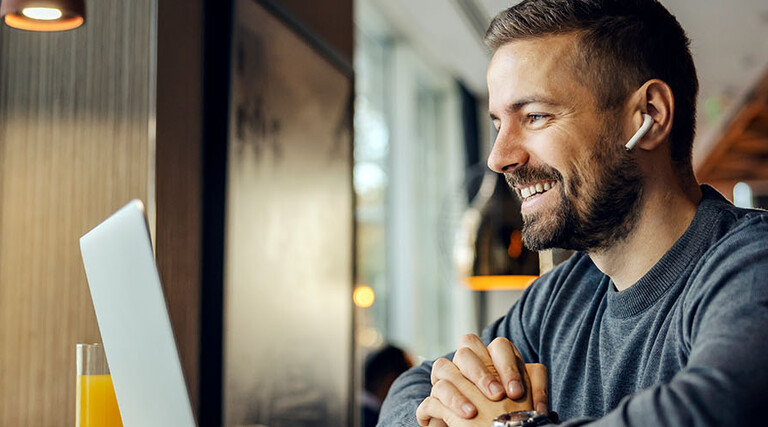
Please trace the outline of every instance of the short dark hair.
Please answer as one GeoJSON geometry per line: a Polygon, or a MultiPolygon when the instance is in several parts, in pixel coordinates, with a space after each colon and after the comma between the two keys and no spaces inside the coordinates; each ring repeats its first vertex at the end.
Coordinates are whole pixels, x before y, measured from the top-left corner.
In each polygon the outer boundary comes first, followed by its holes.
{"type": "Polygon", "coordinates": [[[485,44],[494,51],[512,41],[537,38],[552,35],[575,33],[580,36],[579,48],[575,58],[581,78],[595,90],[599,108],[610,109],[620,106],[630,93],[652,78],[663,80],[671,87],[675,100],[674,122],[670,135],[670,148],[672,161],[679,168],[690,170],[692,146],[695,130],[698,81],[690,49],[690,41],[676,18],[656,0],[526,0],[498,14],[491,23],[485,35],[485,44]]]}

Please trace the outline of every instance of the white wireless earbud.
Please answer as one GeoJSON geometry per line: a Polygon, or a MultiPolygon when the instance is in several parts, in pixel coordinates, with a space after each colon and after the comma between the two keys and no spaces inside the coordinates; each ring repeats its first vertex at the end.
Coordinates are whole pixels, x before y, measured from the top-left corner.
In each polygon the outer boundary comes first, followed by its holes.
{"type": "Polygon", "coordinates": [[[636,133],[630,139],[625,146],[627,151],[631,151],[634,147],[639,141],[648,131],[651,127],[653,123],[652,117],[648,114],[643,114],[643,123],[636,133]]]}

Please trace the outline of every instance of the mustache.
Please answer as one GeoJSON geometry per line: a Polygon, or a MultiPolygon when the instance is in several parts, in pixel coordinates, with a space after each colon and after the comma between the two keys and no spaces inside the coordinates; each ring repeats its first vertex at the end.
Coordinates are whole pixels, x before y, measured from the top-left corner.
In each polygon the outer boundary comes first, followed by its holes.
{"type": "Polygon", "coordinates": [[[511,172],[504,174],[507,182],[510,187],[516,187],[536,181],[547,180],[562,181],[562,175],[554,168],[547,166],[533,166],[527,164],[511,172]]]}

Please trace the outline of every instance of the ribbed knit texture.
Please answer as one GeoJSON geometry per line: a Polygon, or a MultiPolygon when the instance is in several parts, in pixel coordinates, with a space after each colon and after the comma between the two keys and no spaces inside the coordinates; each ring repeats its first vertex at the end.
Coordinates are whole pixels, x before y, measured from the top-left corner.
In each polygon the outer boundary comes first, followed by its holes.
{"type": "MultiPolygon", "coordinates": [[[[609,278],[601,273],[586,254],[578,253],[529,287],[507,315],[484,330],[483,339],[486,344],[499,335],[509,338],[518,348],[526,361],[546,364],[550,377],[550,407],[559,413],[566,425],[648,426],[731,425],[735,416],[741,424],[760,424],[762,404],[768,393],[768,215],[763,211],[735,208],[713,189],[702,185],[703,199],[689,228],[653,268],[629,289],[618,292],[609,278]]],[[[416,426],[415,408],[430,392],[430,361],[407,372],[395,383],[382,409],[379,426],[416,426]]]]}
{"type": "MultiPolygon", "coordinates": [[[[704,202],[697,211],[696,216],[689,227],[673,246],[650,271],[631,287],[619,293],[613,288],[609,289],[607,296],[608,312],[612,316],[624,318],[633,316],[643,311],[659,299],[677,281],[682,279],[680,272],[686,270],[690,263],[703,253],[714,222],[720,212],[716,204],[710,202],[710,198],[715,200],[719,195],[711,194],[705,194],[704,202]]],[[[707,188],[703,192],[709,193],[711,189],[707,188]]]]}

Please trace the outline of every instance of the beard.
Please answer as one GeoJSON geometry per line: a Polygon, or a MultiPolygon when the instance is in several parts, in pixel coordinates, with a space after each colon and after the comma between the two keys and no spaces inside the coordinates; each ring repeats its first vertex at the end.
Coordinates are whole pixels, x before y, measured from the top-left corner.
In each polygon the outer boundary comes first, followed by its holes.
{"type": "Polygon", "coordinates": [[[556,180],[561,199],[553,211],[524,215],[523,242],[527,248],[538,251],[553,248],[583,251],[599,251],[607,249],[627,237],[635,225],[639,216],[639,205],[642,194],[642,184],[640,168],[635,159],[620,145],[615,144],[621,137],[619,131],[604,128],[600,134],[594,150],[587,158],[587,162],[573,168],[567,181],[563,179],[561,173],[552,167],[525,165],[506,175],[507,183],[512,187],[540,180],[556,180]],[[587,169],[592,169],[594,176],[588,176],[587,169]]]}

